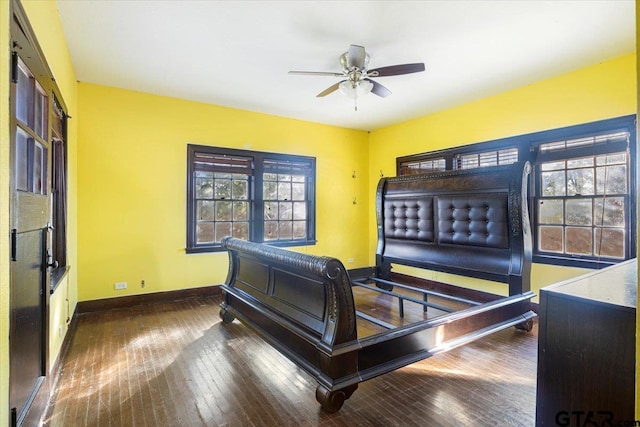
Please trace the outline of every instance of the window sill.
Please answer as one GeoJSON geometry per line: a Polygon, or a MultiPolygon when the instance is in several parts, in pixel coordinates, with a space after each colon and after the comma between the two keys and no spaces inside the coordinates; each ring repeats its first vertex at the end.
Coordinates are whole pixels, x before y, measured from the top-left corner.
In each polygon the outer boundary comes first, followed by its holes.
{"type": "Polygon", "coordinates": [[[65,266],[54,269],[50,272],[50,294],[54,293],[62,281],[67,275],[69,270],[70,270],[70,266],[65,266]]]}
{"type": "Polygon", "coordinates": [[[534,254],[531,259],[535,263],[552,265],[569,267],[573,267],[589,269],[601,269],[626,261],[623,259],[618,260],[606,259],[597,260],[576,258],[560,257],[558,256],[534,254]]]}
{"type": "MultiPolygon", "coordinates": [[[[306,240],[302,241],[297,241],[275,242],[260,242],[268,246],[281,247],[312,246],[316,244],[318,240],[306,240]]],[[[191,248],[186,248],[185,250],[187,254],[209,253],[223,252],[227,250],[223,248],[219,245],[214,246],[207,246],[191,248]]]]}

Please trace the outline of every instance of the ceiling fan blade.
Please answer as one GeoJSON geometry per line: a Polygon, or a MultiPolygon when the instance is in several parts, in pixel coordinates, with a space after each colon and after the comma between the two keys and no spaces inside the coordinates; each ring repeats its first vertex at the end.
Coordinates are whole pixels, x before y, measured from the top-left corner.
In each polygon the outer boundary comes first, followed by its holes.
{"type": "Polygon", "coordinates": [[[347,59],[347,68],[357,67],[359,69],[364,69],[365,65],[366,55],[365,49],[363,46],[355,45],[350,45],[348,52],[347,59]]]}
{"type": "Polygon", "coordinates": [[[327,76],[338,77],[343,77],[345,73],[329,72],[325,72],[305,71],[290,71],[287,73],[291,74],[302,75],[327,76]]]}
{"type": "MultiPolygon", "coordinates": [[[[339,88],[340,83],[342,83],[342,81],[337,83],[336,83],[318,94],[316,97],[323,97],[335,91],[339,88]]],[[[342,80],[345,81],[347,80],[342,80]]]]}
{"type": "Polygon", "coordinates": [[[363,79],[373,84],[373,87],[371,91],[374,94],[384,98],[392,94],[392,93],[389,89],[382,85],[372,80],[367,78],[368,79],[363,79]]]}
{"type": "Polygon", "coordinates": [[[367,75],[371,77],[380,77],[400,75],[413,73],[425,71],[425,67],[424,63],[413,63],[411,64],[404,64],[382,67],[375,69],[367,71],[367,75]]]}

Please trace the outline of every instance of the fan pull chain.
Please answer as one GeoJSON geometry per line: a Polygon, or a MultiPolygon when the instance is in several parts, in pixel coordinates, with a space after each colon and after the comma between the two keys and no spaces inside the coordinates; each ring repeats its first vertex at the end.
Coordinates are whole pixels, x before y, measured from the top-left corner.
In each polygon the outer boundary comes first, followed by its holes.
{"type": "Polygon", "coordinates": [[[354,88],[354,111],[358,112],[357,111],[357,101],[358,93],[357,89],[354,88]]]}

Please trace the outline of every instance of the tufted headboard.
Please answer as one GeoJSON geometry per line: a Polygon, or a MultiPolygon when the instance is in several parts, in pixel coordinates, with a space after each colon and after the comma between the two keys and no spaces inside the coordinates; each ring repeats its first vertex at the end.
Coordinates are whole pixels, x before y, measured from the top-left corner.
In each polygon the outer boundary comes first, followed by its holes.
{"type": "Polygon", "coordinates": [[[530,169],[529,162],[519,162],[512,165],[441,172],[381,179],[377,187],[376,204],[378,243],[376,253],[376,274],[382,278],[388,278],[391,270],[391,264],[399,264],[507,283],[509,287],[509,295],[520,294],[530,290],[531,238],[527,205],[527,180],[530,169]]]}

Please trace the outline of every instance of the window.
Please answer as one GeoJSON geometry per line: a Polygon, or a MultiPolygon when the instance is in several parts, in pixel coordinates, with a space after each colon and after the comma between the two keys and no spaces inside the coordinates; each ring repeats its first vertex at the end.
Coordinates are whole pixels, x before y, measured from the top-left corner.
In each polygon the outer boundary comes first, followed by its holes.
{"type": "Polygon", "coordinates": [[[416,174],[449,170],[466,169],[510,164],[516,162],[521,158],[527,158],[529,154],[529,146],[524,147],[512,138],[507,139],[485,142],[443,150],[423,153],[400,157],[396,159],[396,167],[397,175],[403,175],[416,174]]]}
{"type": "Polygon", "coordinates": [[[58,263],[57,273],[54,269],[54,275],[60,275],[67,265],[66,252],[67,204],[67,162],[66,123],[67,117],[56,96],[53,97],[52,132],[52,198],[51,223],[53,227],[52,234],[52,258],[58,263]]]}
{"type": "Polygon", "coordinates": [[[402,175],[440,170],[463,169],[502,165],[527,160],[534,166],[529,189],[533,238],[533,257],[535,262],[586,267],[601,267],[634,257],[636,253],[635,197],[635,148],[636,142],[635,115],[602,121],[436,151],[396,158],[397,174],[402,175]]]}
{"type": "Polygon", "coordinates": [[[437,157],[433,158],[428,158],[421,160],[410,160],[399,163],[400,175],[408,175],[425,173],[430,172],[442,171],[446,170],[445,158],[441,157],[437,157]]]}
{"type": "Polygon", "coordinates": [[[629,153],[630,131],[619,131],[612,133],[598,134],[585,137],[543,143],[537,146],[536,181],[535,185],[536,231],[537,240],[534,244],[539,255],[580,257],[584,259],[616,261],[629,258],[629,227],[631,211],[630,200],[630,158],[629,153]]]}
{"type": "Polygon", "coordinates": [[[476,153],[464,154],[458,154],[454,156],[456,169],[465,169],[513,164],[518,161],[518,149],[514,147],[504,149],[484,151],[476,153]]]}
{"type": "Polygon", "coordinates": [[[15,149],[16,161],[15,173],[16,189],[22,191],[45,196],[47,192],[48,153],[47,149],[48,127],[48,107],[49,99],[46,92],[25,64],[18,56],[14,55],[16,82],[16,120],[17,124],[15,149]]]}
{"type": "Polygon", "coordinates": [[[245,240],[282,246],[315,244],[315,158],[299,156],[193,145],[188,146],[187,253],[219,251],[222,238],[230,236],[245,240]]]}

